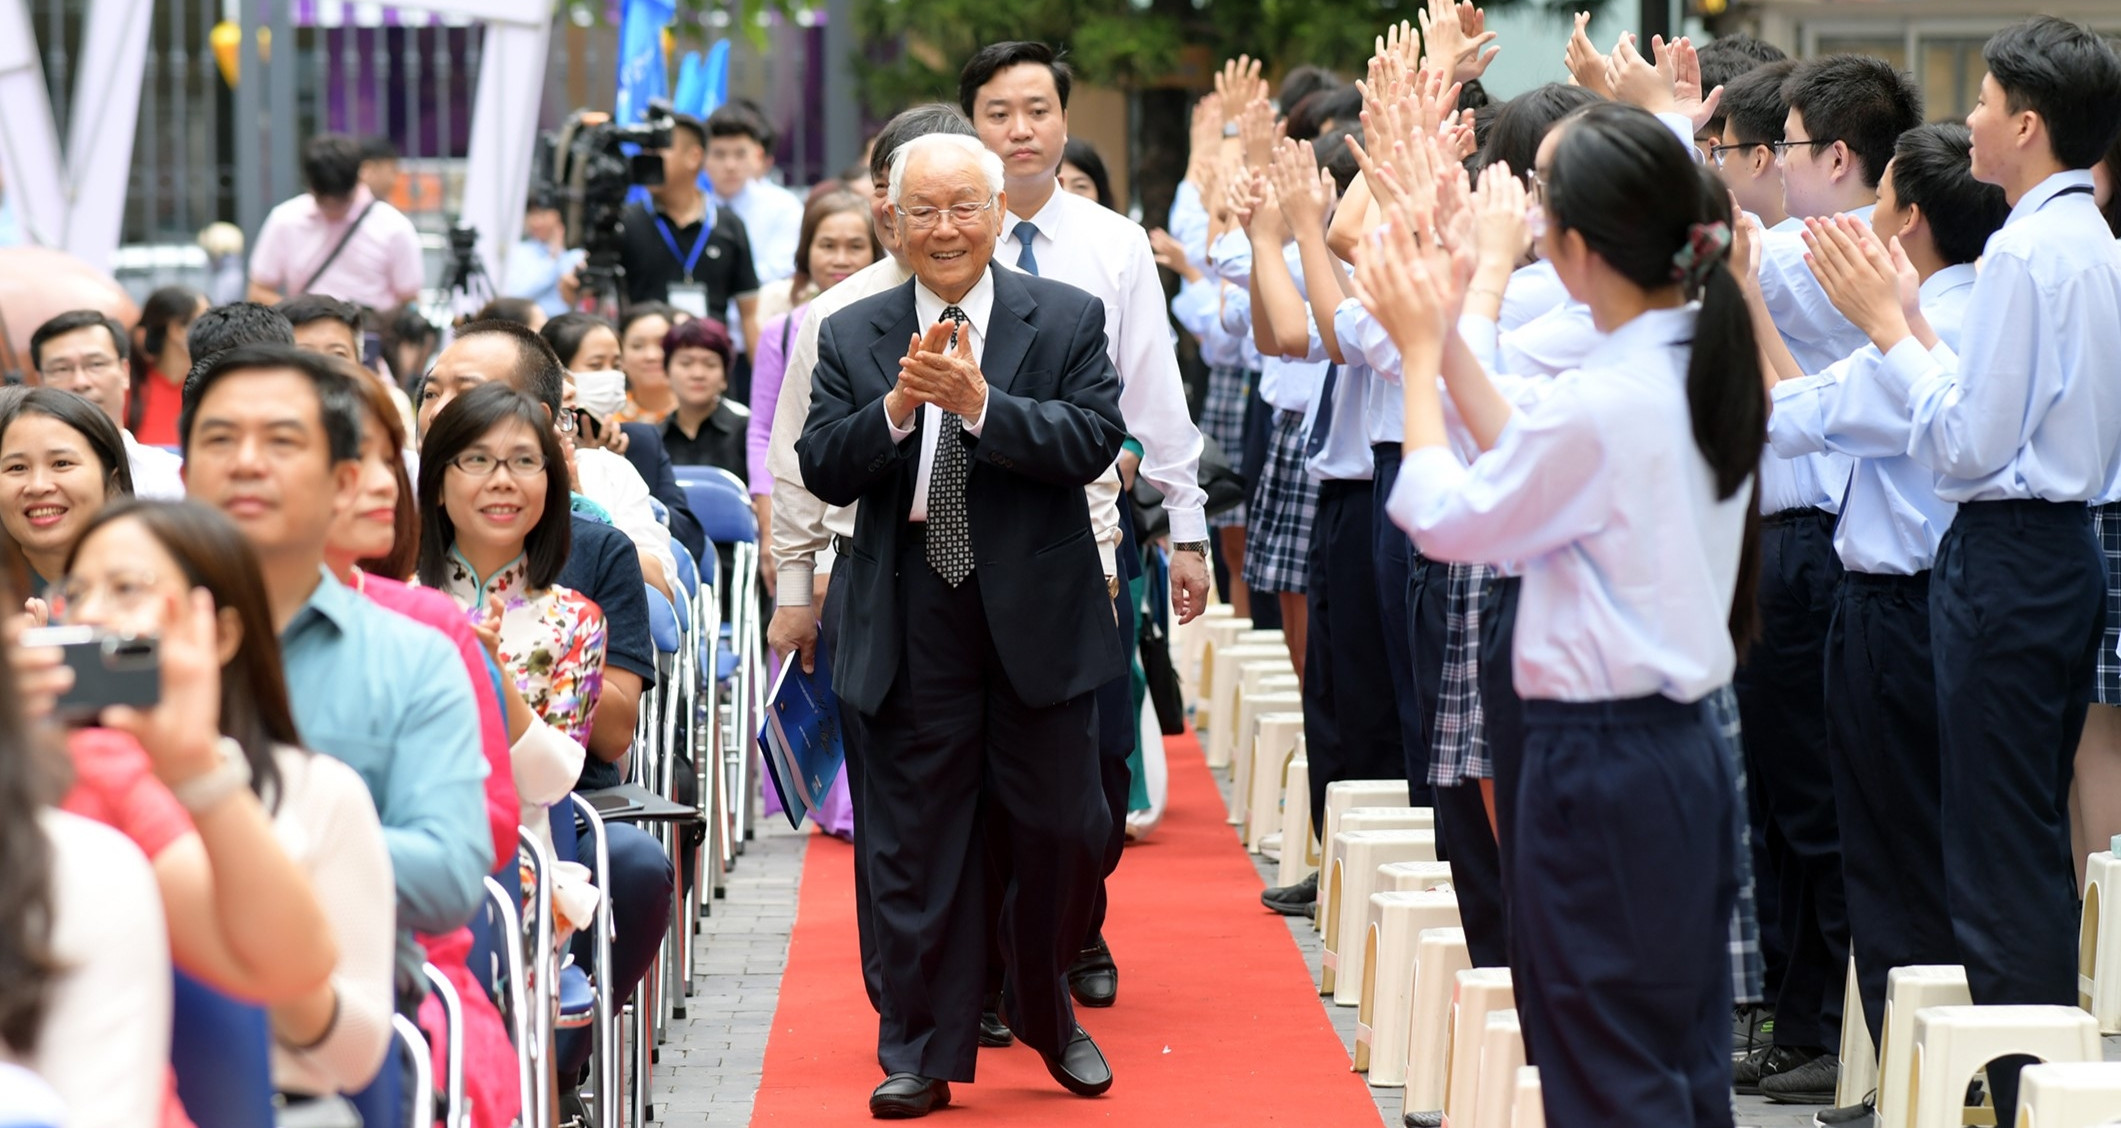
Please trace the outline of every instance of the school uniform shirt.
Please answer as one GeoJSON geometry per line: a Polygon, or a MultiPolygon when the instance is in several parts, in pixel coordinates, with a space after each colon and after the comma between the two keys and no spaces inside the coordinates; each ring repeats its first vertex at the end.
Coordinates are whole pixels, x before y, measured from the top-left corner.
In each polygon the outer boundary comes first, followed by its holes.
{"type": "Polygon", "coordinates": [[[1570,300],[1569,295],[1553,266],[1543,258],[1513,271],[1505,286],[1498,323],[1504,331],[1513,330],[1570,300]]]}
{"type": "Polygon", "coordinates": [[[1334,310],[1335,329],[1346,367],[1362,367],[1366,372],[1364,414],[1366,433],[1371,444],[1403,442],[1404,433],[1404,410],[1401,384],[1403,363],[1398,350],[1382,326],[1356,299],[1346,298],[1334,310]]]}
{"type": "Polygon", "coordinates": [[[1173,344],[1162,283],[1147,236],[1140,224],[1091,200],[1056,190],[1046,204],[1026,220],[1007,214],[993,257],[996,263],[1021,269],[1026,265],[1025,222],[1035,228],[1027,248],[1039,275],[1073,285],[1098,298],[1105,307],[1107,350],[1121,382],[1119,405],[1129,433],[1144,447],[1139,473],[1163,492],[1173,542],[1207,540],[1206,494],[1198,482],[1198,464],[1205,444],[1190,411],[1173,344]]]}
{"type": "MultiPolygon", "coordinates": [[[[1867,346],[1818,374],[1780,382],[1771,392],[1774,408],[1769,421],[1769,442],[1775,453],[1788,457],[1829,449],[1855,458],[1844,509],[1834,532],[1834,545],[1846,570],[1868,574],[1914,575],[1930,568],[1943,533],[1950,525],[1957,506],[1937,496],[1934,473],[1907,455],[1911,424],[1904,402],[1895,402],[1876,373],[1884,358],[1874,345],[1867,346]]],[[[1944,343],[1956,344],[1977,273],[1971,263],[1941,269],[1921,284],[1920,300],[1924,315],[1944,343]]]]}
{"type": "Polygon", "coordinates": [[[2033,498],[2056,502],[2091,501],[2114,488],[2117,444],[2121,444],[2121,384],[2111,378],[2121,345],[2121,253],[2093,200],[2091,173],[2074,169],[2055,174],[2024,195],[1989,242],[1967,306],[1974,312],[1962,330],[1960,347],[1926,350],[1911,337],[1887,353],[1878,375],[1908,406],[1914,423],[1907,453],[1936,472],[1938,496],[1956,502],[2033,498]]]}
{"type": "MultiPolygon", "coordinates": [[[[1868,338],[1836,309],[1804,261],[1803,221],[1793,216],[1763,235],[1759,281],[1762,295],[1780,333],[1800,367],[1807,373],[1821,372],[1864,347],[1868,338]]],[[[1766,515],[1799,508],[1817,508],[1836,515],[1852,469],[1851,459],[1829,450],[1788,459],[1767,450],[1760,465],[1761,512],[1766,515]]],[[[1845,213],[1867,223],[1875,206],[1863,206],[1845,213]]]]}
{"type": "Polygon", "coordinates": [[[1167,230],[1184,248],[1188,259],[1197,269],[1206,270],[1208,261],[1208,245],[1207,234],[1212,220],[1201,198],[1199,187],[1190,180],[1182,180],[1176,188],[1167,221],[1167,230]]]}
{"type": "Polygon", "coordinates": [[[1202,362],[1212,367],[1257,371],[1257,350],[1252,345],[1248,315],[1243,334],[1239,335],[1224,324],[1223,307],[1235,296],[1243,296],[1249,315],[1249,296],[1242,291],[1237,291],[1219,278],[1204,274],[1196,281],[1183,283],[1171,303],[1172,316],[1184,330],[1193,335],[1199,343],[1202,362]]]}
{"type": "Polygon", "coordinates": [[[1217,324],[1218,331],[1236,344],[1239,366],[1255,373],[1263,370],[1265,359],[1254,342],[1250,294],[1248,289],[1224,282],[1217,324]]]}
{"type": "Polygon", "coordinates": [[[1696,701],[1730,680],[1736,659],[1726,625],[1737,578],[1748,490],[1717,499],[1713,472],[1694,444],[1685,383],[1697,311],[1687,308],[1648,311],[1606,336],[1580,369],[1557,377],[1543,401],[1512,416],[1494,447],[1465,468],[1445,447],[1427,447],[1408,454],[1387,509],[1432,558],[1466,563],[1515,558],[1526,560],[1513,652],[1513,681],[1524,698],[1598,702],[1658,694],[1683,702],[1696,701]]]}
{"type": "MultiPolygon", "coordinates": [[[[1316,481],[1369,481],[1374,479],[1374,465],[1366,416],[1369,385],[1375,380],[1367,367],[1356,364],[1328,365],[1323,369],[1317,383],[1311,387],[1305,421],[1306,449],[1305,470],[1316,481]]],[[[1325,360],[1322,344],[1317,344],[1315,359],[1325,360]]],[[[1312,328],[1312,341],[1318,342],[1316,328],[1312,328]]]]}
{"type": "Polygon", "coordinates": [[[1495,376],[1548,377],[1577,368],[1605,336],[1598,329],[1587,304],[1566,298],[1563,302],[1514,329],[1504,329],[1499,321],[1470,315],[1461,315],[1458,330],[1475,357],[1495,376]]]}

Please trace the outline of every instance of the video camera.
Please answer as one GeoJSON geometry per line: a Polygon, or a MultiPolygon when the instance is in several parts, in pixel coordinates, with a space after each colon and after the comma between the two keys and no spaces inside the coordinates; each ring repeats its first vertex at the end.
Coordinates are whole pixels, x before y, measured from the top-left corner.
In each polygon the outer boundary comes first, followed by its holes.
{"type": "Polygon", "coordinates": [[[543,135],[537,155],[535,182],[552,186],[554,199],[573,242],[584,249],[587,257],[579,274],[583,295],[609,316],[616,314],[621,246],[620,218],[632,188],[662,184],[663,166],[660,151],[670,146],[675,122],[669,102],[653,100],[642,123],[619,124],[602,111],[578,110],[568,116],[558,130],[543,135]]]}

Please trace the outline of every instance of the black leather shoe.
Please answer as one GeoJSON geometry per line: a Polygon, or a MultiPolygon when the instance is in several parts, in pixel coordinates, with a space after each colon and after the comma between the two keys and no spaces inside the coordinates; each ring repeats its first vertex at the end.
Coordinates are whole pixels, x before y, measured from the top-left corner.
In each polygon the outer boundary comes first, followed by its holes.
{"type": "Polygon", "coordinates": [[[1313,916],[1318,894],[1318,876],[1315,872],[1302,881],[1289,886],[1266,889],[1261,896],[1262,905],[1275,912],[1287,916],[1313,916]]]}
{"type": "Polygon", "coordinates": [[[987,1048],[999,1048],[1011,1046],[1014,1041],[1014,1034],[996,1010],[983,1010],[980,1017],[978,1037],[979,1046],[987,1048]]]}
{"type": "Polygon", "coordinates": [[[911,1073],[895,1073],[886,1078],[873,1092],[869,1102],[872,1117],[880,1119],[903,1119],[924,1117],[934,1110],[947,1106],[951,1100],[949,1085],[943,1080],[927,1078],[911,1073]]]}
{"type": "Polygon", "coordinates": [[[1060,1056],[1044,1060],[1049,1072],[1064,1088],[1079,1096],[1094,1097],[1105,1093],[1113,1084],[1113,1075],[1105,1058],[1087,1032],[1078,1027],[1060,1056]]]}
{"type": "Polygon", "coordinates": [[[1094,1008],[1110,1007],[1115,1003],[1118,974],[1108,946],[1100,937],[1093,946],[1083,949],[1068,970],[1067,977],[1071,994],[1077,1004],[1094,1008]]]}
{"type": "Polygon", "coordinates": [[[1762,1048],[1733,1066],[1734,1091],[1744,1095],[1761,1095],[1761,1083],[1768,1078],[1803,1066],[1820,1055],[1820,1051],[1778,1046],[1762,1048]]]}

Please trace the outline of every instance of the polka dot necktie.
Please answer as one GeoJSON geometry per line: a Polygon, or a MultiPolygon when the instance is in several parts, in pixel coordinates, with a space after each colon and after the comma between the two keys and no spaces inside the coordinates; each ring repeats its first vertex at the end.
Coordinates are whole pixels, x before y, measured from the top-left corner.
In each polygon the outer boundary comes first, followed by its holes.
{"type": "MultiPolygon", "coordinates": [[[[933,571],[950,586],[956,588],[974,570],[965,489],[969,469],[961,416],[944,410],[928,485],[925,556],[933,571]]],[[[941,319],[957,323],[949,347],[955,349],[958,334],[970,320],[961,308],[953,304],[944,310],[941,319]]]]}

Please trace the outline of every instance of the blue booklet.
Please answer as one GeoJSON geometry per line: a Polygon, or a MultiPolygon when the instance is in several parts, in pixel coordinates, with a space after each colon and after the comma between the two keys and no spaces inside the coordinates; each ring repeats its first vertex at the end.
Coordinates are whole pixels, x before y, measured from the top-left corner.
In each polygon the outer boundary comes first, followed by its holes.
{"type": "Polygon", "coordinates": [[[815,650],[814,672],[804,673],[799,655],[792,653],[784,663],[769,698],[765,721],[758,735],[758,746],[792,827],[800,828],[804,816],[815,816],[845,759],[837,699],[831,687],[831,674],[824,647],[815,650]]]}

